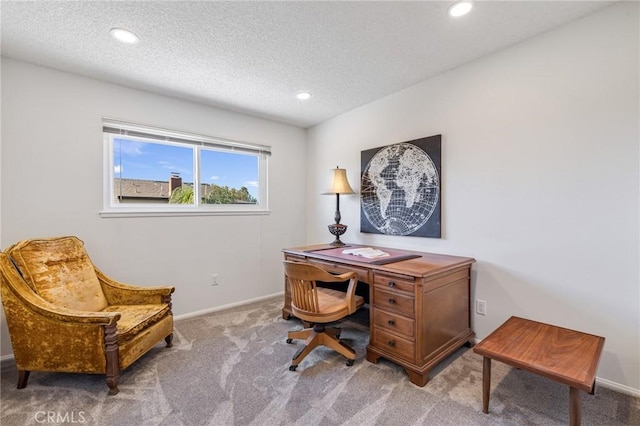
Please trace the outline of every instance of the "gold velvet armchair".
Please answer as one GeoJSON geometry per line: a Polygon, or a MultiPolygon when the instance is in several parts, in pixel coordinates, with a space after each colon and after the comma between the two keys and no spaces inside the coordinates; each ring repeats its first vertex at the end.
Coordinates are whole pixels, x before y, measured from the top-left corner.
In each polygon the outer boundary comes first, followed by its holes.
{"type": "Polygon", "coordinates": [[[120,371],[125,369],[164,338],[167,347],[171,347],[173,334],[173,318],[171,310],[171,297],[174,287],[139,287],[123,284],[110,279],[94,266],[87,254],[82,241],[74,236],[20,241],[0,254],[0,276],[2,301],[18,373],[18,389],[26,387],[30,371],[68,372],[105,374],[110,396],[117,394],[120,371]]]}

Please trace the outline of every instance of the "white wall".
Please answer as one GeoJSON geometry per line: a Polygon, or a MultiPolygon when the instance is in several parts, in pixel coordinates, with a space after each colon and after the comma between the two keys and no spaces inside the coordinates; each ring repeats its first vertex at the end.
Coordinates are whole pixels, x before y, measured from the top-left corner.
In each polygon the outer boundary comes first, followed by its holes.
{"type": "MultiPolygon", "coordinates": [[[[1,164],[2,248],[24,238],[64,235],[75,235],[83,239],[93,262],[112,278],[140,285],[170,284],[176,287],[173,299],[173,311],[178,315],[212,308],[280,292],[283,288],[281,248],[305,243],[305,130],[295,127],[178,100],[3,58],[2,63],[2,160],[1,164]],[[218,216],[131,218],[101,218],[103,178],[103,144],[101,119],[103,115],[143,124],[273,146],[269,162],[269,203],[271,214],[263,216],[218,216]],[[219,273],[220,286],[210,287],[211,273],[219,273]]],[[[12,353],[3,318],[1,355],[12,353]]]]}
{"type": "Polygon", "coordinates": [[[601,382],[640,395],[639,160],[639,4],[625,2],[362,107],[310,129],[308,136],[308,243],[331,242],[326,226],[333,221],[334,200],[321,195],[332,167],[346,167],[352,186],[359,187],[360,151],[435,134],[443,134],[442,239],[385,236],[359,233],[359,197],[341,196],[342,222],[350,227],[342,240],[349,242],[475,257],[473,296],[487,301],[487,316],[473,315],[473,328],[481,339],[513,314],[607,337],[598,375],[601,382]]]}

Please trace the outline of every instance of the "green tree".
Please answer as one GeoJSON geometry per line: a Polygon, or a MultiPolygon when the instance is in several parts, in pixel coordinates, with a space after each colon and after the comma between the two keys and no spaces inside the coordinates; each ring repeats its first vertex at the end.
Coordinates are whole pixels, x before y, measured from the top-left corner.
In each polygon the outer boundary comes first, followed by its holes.
{"type": "Polygon", "coordinates": [[[209,192],[204,200],[205,203],[212,204],[225,204],[248,203],[257,203],[257,199],[250,195],[247,188],[243,186],[239,190],[234,188],[230,188],[226,186],[211,185],[209,192]]]}
{"type": "MultiPolygon", "coordinates": [[[[212,184],[208,189],[205,197],[203,197],[203,203],[208,204],[222,204],[257,203],[257,199],[250,194],[247,188],[243,186],[239,189],[231,188],[227,186],[220,186],[212,184]]],[[[173,191],[169,200],[170,204],[194,204],[194,196],[193,187],[183,185],[173,191]]]]}
{"type": "Polygon", "coordinates": [[[173,190],[173,191],[169,199],[169,204],[194,204],[194,194],[193,187],[184,185],[173,190]]]}

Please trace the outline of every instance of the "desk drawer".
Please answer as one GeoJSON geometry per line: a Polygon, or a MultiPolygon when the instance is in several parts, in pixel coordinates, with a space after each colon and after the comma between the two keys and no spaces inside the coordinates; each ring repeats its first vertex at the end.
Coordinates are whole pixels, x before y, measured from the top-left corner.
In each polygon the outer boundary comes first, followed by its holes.
{"type": "Polygon", "coordinates": [[[415,345],[412,341],[407,340],[386,332],[375,326],[373,346],[390,353],[391,354],[407,360],[413,362],[415,345]]]}
{"type": "Polygon", "coordinates": [[[307,262],[307,258],[303,256],[289,254],[285,254],[285,260],[289,261],[305,263],[307,262]]]}
{"type": "Polygon", "coordinates": [[[378,287],[374,287],[374,291],[373,302],[374,306],[382,308],[389,311],[396,312],[413,317],[414,315],[414,298],[401,294],[397,292],[382,290],[378,287]]]}
{"type": "Polygon", "coordinates": [[[379,309],[374,309],[373,314],[373,321],[376,327],[384,329],[403,336],[412,341],[414,337],[414,328],[415,320],[395,314],[383,311],[379,309]]]}
{"type": "Polygon", "coordinates": [[[360,267],[350,265],[346,265],[332,262],[314,259],[308,259],[308,263],[318,266],[323,269],[331,273],[336,274],[340,274],[350,272],[356,272],[358,275],[358,280],[369,283],[368,274],[368,270],[360,267]]]}
{"type": "Polygon", "coordinates": [[[397,290],[406,292],[414,294],[414,283],[412,277],[401,277],[389,275],[380,274],[376,273],[374,276],[374,285],[385,288],[391,290],[397,290]]]}

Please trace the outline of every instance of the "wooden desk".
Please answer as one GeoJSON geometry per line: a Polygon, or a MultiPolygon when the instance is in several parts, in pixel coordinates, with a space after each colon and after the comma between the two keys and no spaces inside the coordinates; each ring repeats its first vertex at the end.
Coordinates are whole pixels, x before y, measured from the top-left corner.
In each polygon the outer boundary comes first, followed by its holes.
{"type": "MultiPolygon", "coordinates": [[[[472,345],[475,334],[470,327],[470,271],[474,258],[443,255],[374,247],[398,255],[414,255],[414,258],[381,265],[374,264],[354,255],[337,257],[329,254],[334,248],[329,244],[283,249],[285,259],[315,264],[332,273],[357,272],[360,281],[370,285],[370,339],[366,351],[366,360],[376,363],[381,356],[404,367],[412,383],[422,387],[428,382],[431,369],[450,354],[466,343],[472,345]]],[[[283,318],[288,319],[292,316],[289,289],[285,278],[285,299],[282,311],[283,318]]],[[[343,248],[364,247],[360,245],[349,245],[343,248]]]]}
{"type": "Polygon", "coordinates": [[[581,424],[580,389],[593,394],[595,383],[595,376],[605,338],[513,316],[474,347],[474,351],[484,357],[483,366],[483,412],[488,414],[491,368],[491,359],[497,360],[517,368],[532,372],[570,386],[570,425],[576,426],[581,424]]]}

